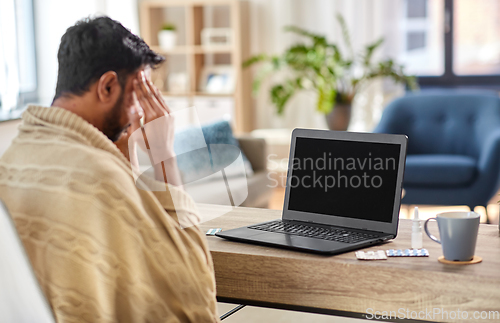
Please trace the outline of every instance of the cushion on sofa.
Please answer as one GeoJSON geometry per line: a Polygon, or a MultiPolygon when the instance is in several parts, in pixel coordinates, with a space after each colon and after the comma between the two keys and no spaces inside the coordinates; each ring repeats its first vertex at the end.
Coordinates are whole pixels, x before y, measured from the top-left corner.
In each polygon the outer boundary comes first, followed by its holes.
{"type": "Polygon", "coordinates": [[[475,159],[467,156],[457,155],[408,155],[406,159],[406,165],[404,177],[404,186],[426,186],[431,187],[452,186],[461,185],[465,186],[473,181],[477,173],[477,167],[475,159]]]}
{"type": "Polygon", "coordinates": [[[204,178],[222,169],[226,169],[226,176],[241,175],[251,176],[253,173],[252,167],[250,163],[239,147],[238,141],[234,138],[230,124],[226,121],[220,121],[200,127],[193,127],[182,130],[175,134],[174,149],[177,155],[178,166],[185,184],[204,178]],[[237,159],[241,151],[243,165],[235,165],[234,163],[237,159]],[[233,163],[232,167],[226,167],[233,163]]]}

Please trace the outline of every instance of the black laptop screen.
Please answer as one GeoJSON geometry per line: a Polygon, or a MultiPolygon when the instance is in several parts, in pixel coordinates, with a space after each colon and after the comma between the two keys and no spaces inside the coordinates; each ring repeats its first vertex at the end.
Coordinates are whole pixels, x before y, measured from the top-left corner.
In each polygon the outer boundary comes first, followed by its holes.
{"type": "Polygon", "coordinates": [[[288,179],[288,183],[290,191],[288,209],[297,211],[384,222],[390,223],[392,219],[400,153],[400,144],[393,144],[296,137],[295,152],[291,167],[292,171],[288,179]]]}

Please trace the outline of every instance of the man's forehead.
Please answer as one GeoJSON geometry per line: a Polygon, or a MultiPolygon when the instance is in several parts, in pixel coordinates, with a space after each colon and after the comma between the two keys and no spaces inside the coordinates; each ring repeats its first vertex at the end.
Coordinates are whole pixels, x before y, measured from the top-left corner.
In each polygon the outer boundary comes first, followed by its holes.
{"type": "Polygon", "coordinates": [[[152,70],[150,66],[143,66],[139,68],[132,74],[128,76],[127,77],[127,83],[132,83],[134,79],[140,80],[141,76],[141,73],[144,72],[144,73],[148,79],[151,79],[151,72],[152,70]]]}
{"type": "Polygon", "coordinates": [[[137,70],[135,74],[138,77],[140,77],[141,72],[145,72],[143,73],[147,76],[146,77],[150,78],[152,70],[152,68],[148,65],[146,66],[142,66],[138,69],[137,70]]]}

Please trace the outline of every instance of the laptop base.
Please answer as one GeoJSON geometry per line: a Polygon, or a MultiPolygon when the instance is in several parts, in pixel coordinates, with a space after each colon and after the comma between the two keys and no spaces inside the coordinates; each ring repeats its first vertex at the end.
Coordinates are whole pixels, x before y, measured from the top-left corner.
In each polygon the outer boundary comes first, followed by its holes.
{"type": "MultiPolygon", "coordinates": [[[[224,231],[217,233],[216,236],[230,240],[240,242],[272,246],[288,249],[303,251],[312,253],[327,254],[331,255],[343,253],[363,248],[382,243],[392,238],[390,235],[381,235],[376,238],[356,243],[345,243],[334,241],[307,237],[283,233],[269,232],[253,229],[246,227],[224,231]]],[[[289,221],[292,223],[304,223],[297,221],[289,221]]],[[[273,222],[272,220],[264,223],[273,222]]]]}

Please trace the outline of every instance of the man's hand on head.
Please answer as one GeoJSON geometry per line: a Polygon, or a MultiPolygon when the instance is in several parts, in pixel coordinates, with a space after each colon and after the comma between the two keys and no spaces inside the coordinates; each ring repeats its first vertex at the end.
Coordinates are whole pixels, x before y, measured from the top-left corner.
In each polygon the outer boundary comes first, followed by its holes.
{"type": "Polygon", "coordinates": [[[142,70],[138,79],[134,81],[134,90],[139,104],[142,108],[144,112],[144,126],[147,148],[152,150],[154,162],[159,162],[175,155],[173,147],[175,127],[174,122],[174,118],[171,114],[171,111],[165,102],[160,92],[146,76],[142,70]]]}
{"type": "Polygon", "coordinates": [[[157,165],[162,165],[155,168],[155,172],[156,178],[177,186],[182,185],[179,172],[177,167],[174,149],[174,134],[175,130],[174,123],[174,119],[170,109],[165,102],[160,92],[142,70],[133,84],[135,93],[138,103],[144,112],[144,125],[142,129],[146,147],[150,152],[150,156],[152,164],[157,165]]]}
{"type": "Polygon", "coordinates": [[[144,71],[141,71],[138,76],[134,81],[134,91],[136,95],[140,105],[143,109],[145,114],[145,118],[144,123],[147,123],[163,116],[167,115],[171,112],[170,109],[165,102],[160,92],[153,84],[144,71]]]}

